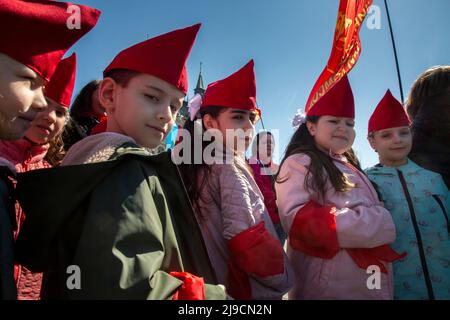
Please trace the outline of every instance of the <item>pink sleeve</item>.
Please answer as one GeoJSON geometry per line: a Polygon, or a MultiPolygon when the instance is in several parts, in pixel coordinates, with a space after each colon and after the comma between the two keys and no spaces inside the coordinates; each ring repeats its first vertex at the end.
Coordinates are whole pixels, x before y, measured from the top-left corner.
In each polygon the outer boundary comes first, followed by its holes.
{"type": "MultiPolygon", "coordinates": [[[[390,213],[384,208],[378,205],[369,206],[360,204],[349,207],[337,208],[335,214],[336,229],[338,241],[341,248],[371,248],[386,244],[392,243],[395,239],[395,227],[390,213]]],[[[297,214],[310,200],[317,201],[310,193],[305,190],[304,182],[310,160],[309,156],[303,155],[295,155],[288,158],[283,164],[280,173],[279,179],[288,179],[282,183],[276,182],[277,202],[281,221],[286,232],[289,234],[294,220],[297,214]]],[[[332,199],[326,199],[327,205],[334,206],[332,199]]]]}
{"type": "Polygon", "coordinates": [[[296,155],[290,157],[285,160],[282,166],[277,180],[275,185],[278,209],[281,222],[286,233],[289,233],[292,224],[298,211],[307,203],[311,200],[311,194],[304,189],[304,182],[307,171],[306,165],[309,165],[310,159],[307,155],[296,155]]]}

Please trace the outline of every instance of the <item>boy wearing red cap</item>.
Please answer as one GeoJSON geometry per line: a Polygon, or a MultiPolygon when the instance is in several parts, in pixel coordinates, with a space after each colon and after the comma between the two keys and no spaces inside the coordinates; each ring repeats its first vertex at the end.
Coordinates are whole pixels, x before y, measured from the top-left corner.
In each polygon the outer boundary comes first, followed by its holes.
{"type": "MultiPolygon", "coordinates": [[[[70,16],[67,12],[69,3],[38,0],[25,1],[17,0],[0,0],[0,27],[3,31],[0,43],[0,139],[14,140],[21,138],[30,125],[37,113],[47,107],[43,92],[43,88],[52,76],[59,62],[67,50],[79,39],[93,28],[99,18],[100,12],[95,9],[84,6],[78,6],[80,10],[80,24],[81,28],[72,30],[67,27],[67,21],[70,16]]],[[[12,172],[2,165],[0,169],[1,178],[0,189],[0,262],[0,298],[11,299],[15,298],[15,287],[12,278],[12,243],[11,224],[8,217],[14,221],[14,212],[8,189],[12,188],[11,180],[12,172]]],[[[0,164],[5,165],[10,164],[4,159],[0,158],[0,164]]]]}
{"type": "Polygon", "coordinates": [[[215,285],[216,281],[199,229],[177,170],[171,161],[169,152],[151,157],[146,149],[156,147],[170,130],[187,90],[186,61],[199,29],[200,24],[174,31],[137,44],[122,51],[105,70],[104,79],[99,88],[99,100],[108,113],[107,131],[86,138],[73,145],[67,154],[62,166],[51,171],[31,172],[20,177],[17,188],[20,192],[19,199],[27,216],[17,242],[18,260],[33,271],[51,271],[44,275],[43,297],[63,299],[197,299],[226,298],[223,286],[215,285]],[[67,270],[73,266],[79,271],[79,285],[68,286],[70,275],[67,270]],[[33,190],[44,187],[53,197],[41,199],[37,206],[33,190]],[[62,199],[63,205],[55,210],[54,199],[62,199]],[[60,188],[60,180],[66,181],[64,189],[60,188]]]}
{"type": "Polygon", "coordinates": [[[394,98],[389,89],[374,111],[369,121],[368,130],[368,139],[372,148],[378,153],[380,164],[365,170],[370,179],[378,188],[385,206],[391,212],[397,231],[397,237],[392,246],[395,250],[408,253],[405,258],[394,263],[394,298],[399,299],[450,299],[450,274],[448,270],[450,263],[450,194],[441,176],[437,173],[422,168],[408,158],[412,145],[412,135],[410,129],[410,122],[406,113],[399,101],[394,98]]]}
{"type": "Polygon", "coordinates": [[[275,185],[281,223],[289,236],[287,252],[296,272],[296,282],[293,289],[289,294],[289,299],[372,299],[385,300],[392,299],[392,262],[400,257],[389,246],[395,239],[395,228],[390,214],[382,205],[372,185],[360,168],[359,163],[351,148],[355,138],[354,121],[355,112],[353,94],[348,80],[346,76],[340,80],[304,114],[297,114],[294,125],[298,126],[286,150],[275,185]],[[369,278],[374,271],[377,271],[375,283],[369,278]]]}

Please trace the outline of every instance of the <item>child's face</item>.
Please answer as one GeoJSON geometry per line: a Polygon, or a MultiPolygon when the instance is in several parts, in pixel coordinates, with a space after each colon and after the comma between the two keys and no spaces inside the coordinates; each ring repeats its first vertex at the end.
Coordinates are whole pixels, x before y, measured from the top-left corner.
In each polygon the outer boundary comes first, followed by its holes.
{"type": "Polygon", "coordinates": [[[350,118],[329,116],[321,116],[316,124],[307,121],[307,126],[310,133],[314,138],[318,148],[328,153],[330,150],[335,154],[341,154],[349,150],[353,144],[355,138],[354,119],[350,118]]]}
{"type": "Polygon", "coordinates": [[[264,134],[260,136],[258,150],[258,158],[265,164],[270,162],[271,161],[274,149],[274,140],[271,134],[264,134]]]}
{"type": "Polygon", "coordinates": [[[216,129],[220,131],[222,135],[224,146],[237,152],[245,152],[248,148],[253,138],[255,120],[257,114],[253,111],[227,108],[223,111],[222,111],[216,119],[212,118],[209,114],[204,116],[204,121],[206,129],[216,129]],[[232,146],[227,145],[227,141],[234,141],[232,146]]]}
{"type": "Polygon", "coordinates": [[[126,87],[119,86],[113,79],[105,78],[100,86],[100,91],[99,95],[100,101],[107,111],[108,115],[108,124],[107,131],[117,132],[128,136],[132,138],[141,146],[151,148],[156,148],[171,130],[177,114],[182,105],[184,97],[184,93],[165,81],[147,74],[140,74],[131,79],[126,87]]]}
{"type": "Polygon", "coordinates": [[[408,126],[402,126],[404,127],[391,128],[378,131],[375,132],[368,138],[371,146],[378,154],[380,163],[384,165],[388,165],[391,163],[401,163],[405,161],[412,147],[412,135],[408,126]]]}
{"type": "Polygon", "coordinates": [[[25,137],[37,144],[43,144],[47,143],[60,133],[63,129],[68,112],[66,108],[52,100],[48,98],[48,108],[38,113],[34,120],[32,121],[31,126],[25,133],[25,137]]]}
{"type": "Polygon", "coordinates": [[[25,132],[30,126],[37,113],[47,107],[47,104],[43,94],[44,79],[31,69],[11,58],[5,55],[0,53],[0,138],[8,140],[16,140],[21,138],[25,132]]]}

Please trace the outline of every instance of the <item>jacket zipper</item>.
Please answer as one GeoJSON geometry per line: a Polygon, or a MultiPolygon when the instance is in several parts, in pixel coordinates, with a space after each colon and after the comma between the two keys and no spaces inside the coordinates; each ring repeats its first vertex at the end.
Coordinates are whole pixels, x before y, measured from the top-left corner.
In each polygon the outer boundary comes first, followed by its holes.
{"type": "Polygon", "coordinates": [[[424,253],[422,240],[415,213],[410,194],[407,188],[407,185],[402,172],[397,169],[399,177],[406,199],[408,203],[410,213],[414,228],[418,245],[418,248],[425,280],[426,288],[427,286],[428,295],[430,300],[435,300],[434,294],[428,268],[425,257],[425,253],[424,253]]]}
{"type": "Polygon", "coordinates": [[[438,195],[432,195],[432,196],[436,201],[438,203],[442,210],[442,212],[446,221],[447,226],[447,230],[449,234],[450,232],[450,223],[449,218],[446,211],[441,199],[440,199],[438,195]]]}

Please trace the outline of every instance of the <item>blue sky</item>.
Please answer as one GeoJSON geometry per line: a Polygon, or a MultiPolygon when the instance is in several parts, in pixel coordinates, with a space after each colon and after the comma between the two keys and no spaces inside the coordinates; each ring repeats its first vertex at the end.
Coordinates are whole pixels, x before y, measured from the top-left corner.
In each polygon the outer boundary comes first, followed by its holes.
{"type": "MultiPolygon", "coordinates": [[[[69,52],[76,51],[78,56],[78,71],[75,94],[90,80],[101,77],[102,71],[119,51],[133,44],[168,31],[201,22],[202,26],[188,62],[190,96],[196,83],[201,61],[204,85],[227,76],[243,66],[250,58],[254,58],[257,84],[257,99],[263,111],[263,119],[266,129],[280,129],[278,158],[282,157],[285,148],[293,132],[290,121],[298,108],[303,108],[311,89],[327,62],[331,49],[339,0],[229,0],[225,1],[211,0],[127,0],[78,0],[77,3],[90,5],[103,11],[98,25],[69,52]]],[[[413,82],[421,72],[434,65],[450,64],[450,37],[449,0],[388,0],[389,8],[395,36],[405,99],[413,82]]],[[[377,156],[366,142],[367,122],[376,105],[388,88],[400,99],[393,52],[383,0],[374,0],[373,4],[381,10],[380,29],[369,29],[365,21],[360,33],[362,50],[359,60],[349,76],[355,98],[357,135],[354,147],[364,167],[377,164],[377,156]]],[[[262,129],[259,123],[257,130],[262,129]]]]}

